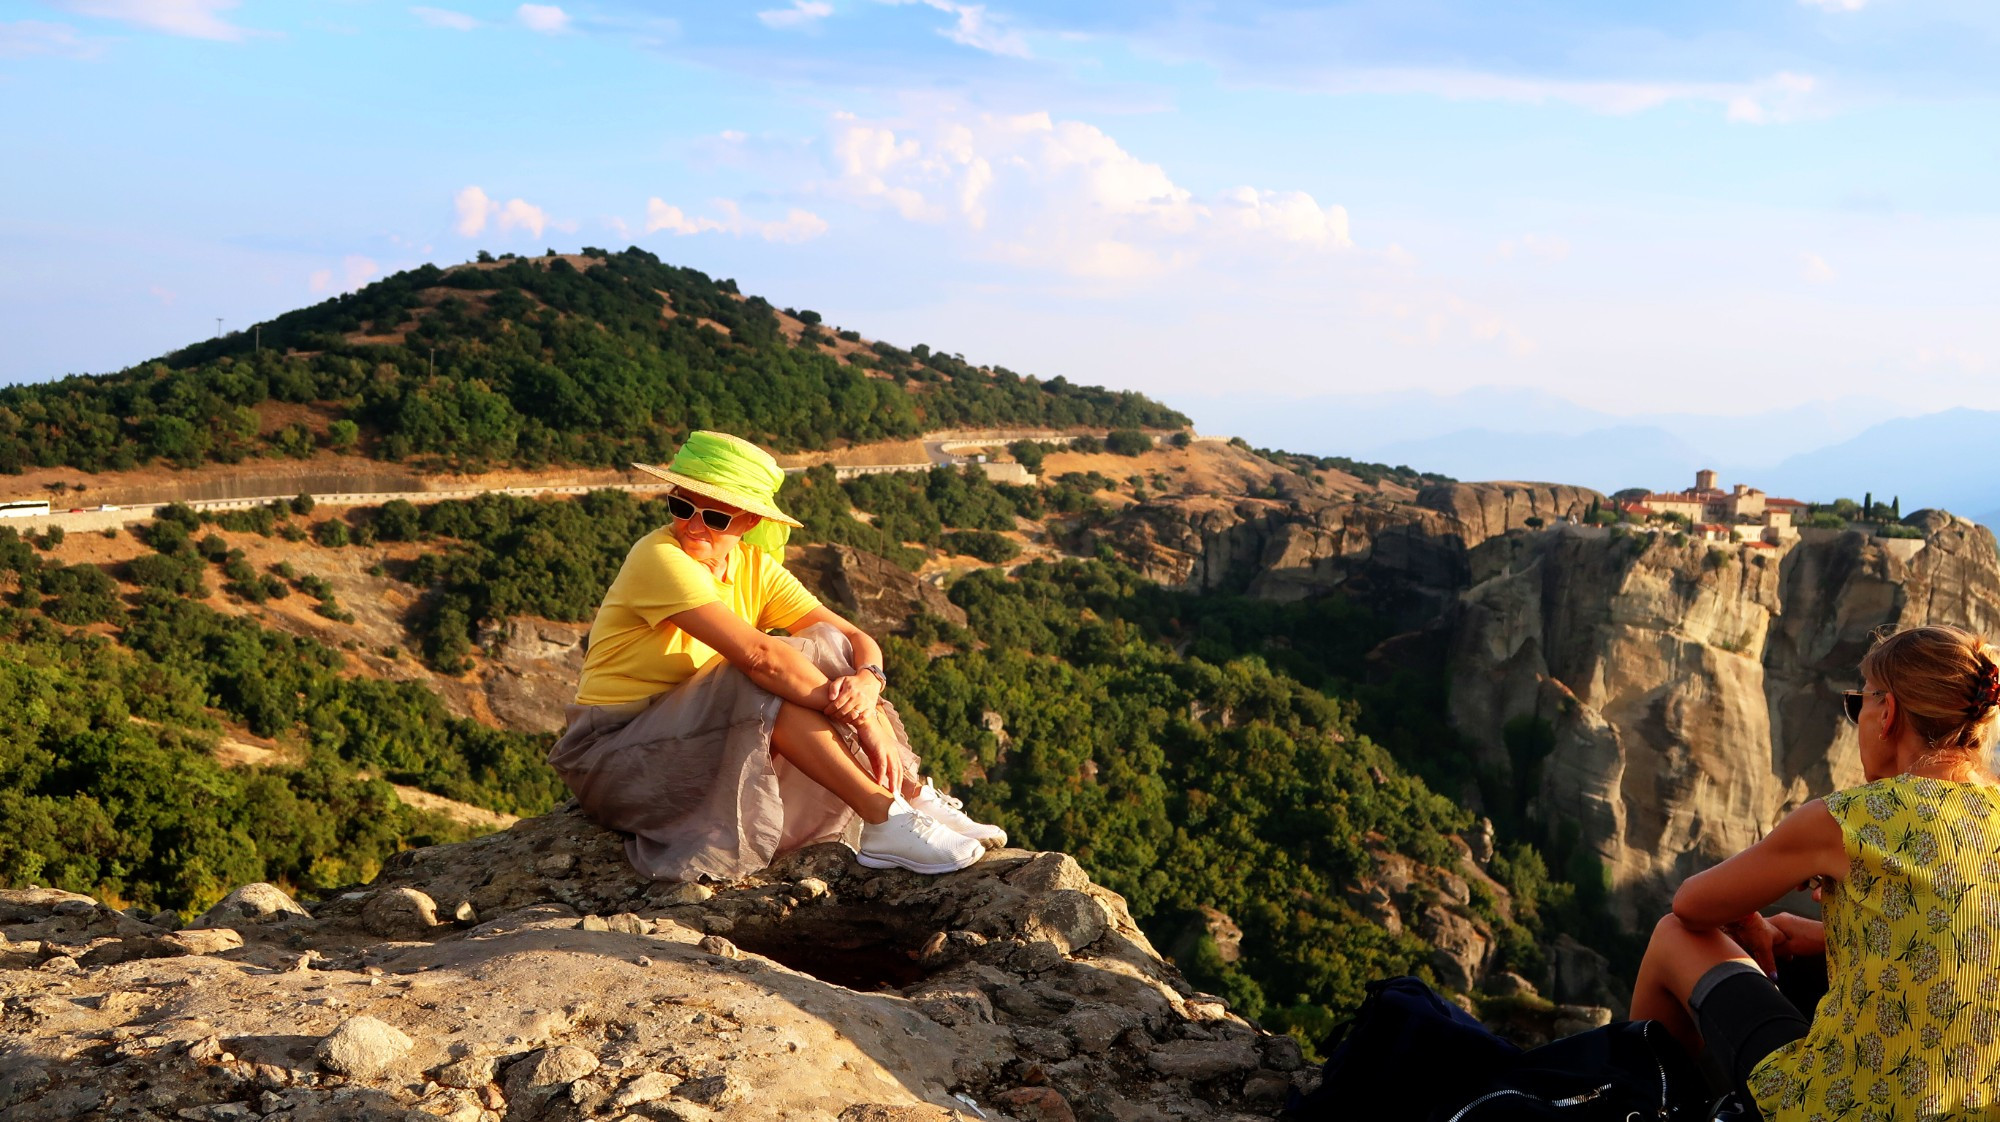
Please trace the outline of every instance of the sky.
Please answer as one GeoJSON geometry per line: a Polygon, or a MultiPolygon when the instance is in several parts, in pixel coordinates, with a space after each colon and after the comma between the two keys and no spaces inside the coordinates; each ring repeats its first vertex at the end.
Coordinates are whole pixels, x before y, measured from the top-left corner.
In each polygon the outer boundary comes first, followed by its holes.
{"type": "Polygon", "coordinates": [[[1354,0],[1106,0],[819,0],[412,4],[362,0],[0,0],[0,382],[114,370],[413,266],[495,253],[636,245],[875,338],[929,345],[1018,371],[1143,391],[1176,403],[1232,402],[1239,417],[1339,395],[1513,389],[1612,414],[1753,414],[1820,402],[1892,416],[2000,403],[2000,6],[1985,0],[1354,0]]]}

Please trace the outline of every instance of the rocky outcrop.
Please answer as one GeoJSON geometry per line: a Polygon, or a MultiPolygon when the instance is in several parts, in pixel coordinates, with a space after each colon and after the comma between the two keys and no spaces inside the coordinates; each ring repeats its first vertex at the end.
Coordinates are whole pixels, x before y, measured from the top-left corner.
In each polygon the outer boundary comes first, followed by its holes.
{"type": "Polygon", "coordinates": [[[961,627],[967,623],[964,611],[950,601],[940,589],[878,555],[837,544],[813,544],[794,551],[785,564],[804,585],[831,608],[874,634],[908,631],[910,618],[919,614],[932,614],[961,627]]]}
{"type": "Polygon", "coordinates": [[[1193,993],[1141,934],[1122,903],[1062,854],[1001,850],[961,873],[937,878],[863,869],[841,845],[812,846],[737,885],[647,883],[627,867],[617,838],[562,810],[483,839],[400,854],[375,884],[333,897],[304,916],[267,885],[224,912],[237,927],[173,933],[73,893],[0,891],[0,1115],[23,1122],[83,1119],[481,1120],[684,1119],[1233,1119],[1269,1115],[1288,1090],[1311,1079],[1292,1040],[1259,1032],[1214,997],[1193,993]]]}
{"type": "Polygon", "coordinates": [[[1376,497],[1331,497],[1304,489],[1270,498],[1175,497],[1132,505],[1096,532],[1153,581],[1188,591],[1241,591],[1263,599],[1298,600],[1336,590],[1365,598],[1411,627],[1433,621],[1468,580],[1468,553],[1492,537],[1528,527],[1530,518],[1546,524],[1584,515],[1602,496],[1586,489],[1548,484],[1490,483],[1445,485],[1424,490],[1413,505],[1376,497]]]}
{"type": "Polygon", "coordinates": [[[1938,621],[1992,633],[2000,621],[2000,554],[1986,529],[1952,518],[1921,539],[1877,539],[1858,532],[1809,531],[1783,546],[1726,545],[1581,527],[1491,540],[1470,556],[1474,582],[1442,625],[1451,635],[1451,714],[1454,724],[1484,750],[1487,768],[1523,781],[1503,734],[1509,720],[1544,721],[1553,745],[1541,761],[1528,812],[1550,825],[1574,822],[1581,843],[1604,865],[1620,920],[1636,929],[1661,910],[1680,879],[1747,846],[1798,803],[1860,779],[1853,734],[1840,718],[1837,694],[1856,682],[1856,667],[1873,631],[1938,621]]]}

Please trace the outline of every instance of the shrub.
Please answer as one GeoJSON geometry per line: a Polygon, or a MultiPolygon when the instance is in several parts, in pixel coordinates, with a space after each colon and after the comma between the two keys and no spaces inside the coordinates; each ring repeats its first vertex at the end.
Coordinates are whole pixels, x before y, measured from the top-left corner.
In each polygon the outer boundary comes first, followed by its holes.
{"type": "Polygon", "coordinates": [[[942,538],[943,547],[952,552],[974,557],[980,560],[996,564],[1012,560],[1020,554],[1020,547],[1012,540],[996,532],[985,530],[946,531],[942,538]]]}
{"type": "Polygon", "coordinates": [[[419,538],[423,526],[417,506],[405,500],[397,499],[384,504],[378,510],[372,523],[377,539],[385,541],[413,541],[419,538]]]}
{"type": "Polygon", "coordinates": [[[74,625],[117,619],[122,613],[115,582],[102,570],[91,564],[48,567],[35,575],[41,594],[52,598],[42,608],[50,618],[62,623],[74,625]]]}
{"type": "Polygon", "coordinates": [[[1137,429],[1114,429],[1108,433],[1104,441],[1105,449],[1112,453],[1125,456],[1137,456],[1151,450],[1154,442],[1151,437],[1137,429]]]}
{"type": "Polygon", "coordinates": [[[332,547],[342,547],[349,544],[349,531],[346,523],[336,518],[315,524],[312,534],[314,541],[321,546],[332,547]]]}
{"type": "Polygon", "coordinates": [[[207,564],[189,548],[169,553],[156,553],[143,555],[126,563],[126,579],[144,588],[156,588],[182,597],[203,598],[209,594],[203,579],[207,564]]]}
{"type": "Polygon", "coordinates": [[[1052,446],[1041,442],[1031,441],[1014,441],[1007,446],[1009,452],[1029,473],[1037,475],[1041,474],[1044,458],[1052,446]]]}

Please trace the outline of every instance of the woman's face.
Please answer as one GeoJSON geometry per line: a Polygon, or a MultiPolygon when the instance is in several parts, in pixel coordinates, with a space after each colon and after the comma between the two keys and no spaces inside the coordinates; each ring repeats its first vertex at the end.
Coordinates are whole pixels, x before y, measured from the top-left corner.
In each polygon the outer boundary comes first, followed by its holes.
{"type": "Polygon", "coordinates": [[[1879,683],[1864,678],[1862,707],[1857,726],[1861,762],[1866,780],[1873,781],[1898,774],[1897,752],[1888,730],[1894,721],[1895,699],[1879,683]]]}
{"type": "Polygon", "coordinates": [[[754,527],[762,519],[733,505],[687,491],[675,493],[698,508],[690,518],[673,518],[671,525],[678,544],[693,560],[711,562],[727,556],[738,544],[742,535],[754,527]],[[728,531],[716,531],[709,526],[701,513],[705,509],[733,515],[728,531]]]}

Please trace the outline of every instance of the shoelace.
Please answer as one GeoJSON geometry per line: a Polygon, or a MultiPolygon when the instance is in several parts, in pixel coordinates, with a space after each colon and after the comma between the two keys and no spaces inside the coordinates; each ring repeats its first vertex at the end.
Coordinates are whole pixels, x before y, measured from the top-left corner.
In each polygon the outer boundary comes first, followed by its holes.
{"type": "Polygon", "coordinates": [[[929,791],[931,799],[941,804],[950,810],[955,811],[962,809],[963,804],[961,800],[955,797],[947,795],[933,788],[929,791]]]}

